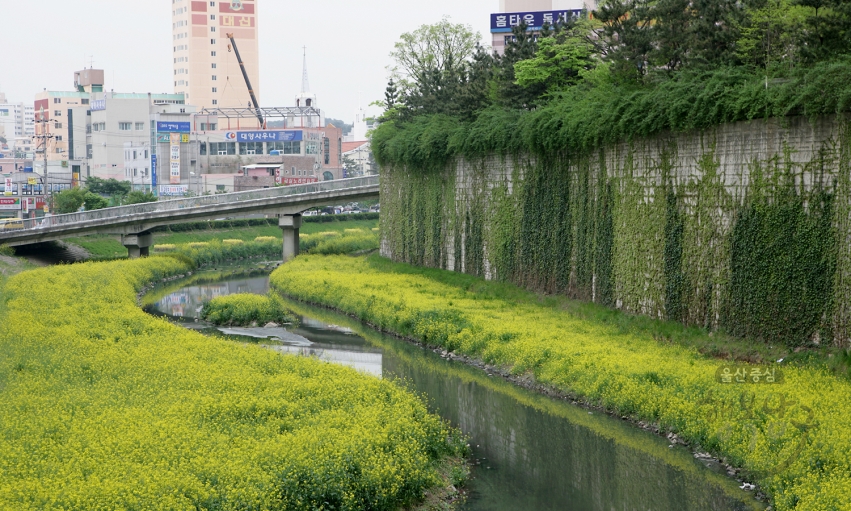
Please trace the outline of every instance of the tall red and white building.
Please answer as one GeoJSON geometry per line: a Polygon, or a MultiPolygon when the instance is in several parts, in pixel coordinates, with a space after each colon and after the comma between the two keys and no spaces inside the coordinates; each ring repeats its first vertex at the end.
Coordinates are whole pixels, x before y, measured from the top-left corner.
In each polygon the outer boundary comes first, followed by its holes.
{"type": "Polygon", "coordinates": [[[200,108],[236,108],[250,106],[250,96],[235,53],[230,51],[230,42],[226,34],[233,34],[252,86],[258,100],[261,96],[259,88],[258,0],[172,0],[174,91],[185,95],[187,103],[200,108]]]}

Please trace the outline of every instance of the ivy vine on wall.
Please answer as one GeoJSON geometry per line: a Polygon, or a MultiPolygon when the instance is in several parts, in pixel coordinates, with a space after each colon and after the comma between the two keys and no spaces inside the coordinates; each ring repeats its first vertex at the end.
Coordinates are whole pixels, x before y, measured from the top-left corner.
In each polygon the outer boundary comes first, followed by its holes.
{"type": "Polygon", "coordinates": [[[800,120],[779,127],[770,120],[721,127],[698,133],[659,136],[575,154],[550,148],[535,154],[499,153],[385,166],[382,184],[384,254],[400,261],[455,270],[511,282],[545,293],[557,293],[614,307],[769,342],[798,346],[813,342],[848,343],[851,330],[851,131],[843,117],[800,120]],[[753,137],[751,146],[731,145],[730,137],[753,137]]]}

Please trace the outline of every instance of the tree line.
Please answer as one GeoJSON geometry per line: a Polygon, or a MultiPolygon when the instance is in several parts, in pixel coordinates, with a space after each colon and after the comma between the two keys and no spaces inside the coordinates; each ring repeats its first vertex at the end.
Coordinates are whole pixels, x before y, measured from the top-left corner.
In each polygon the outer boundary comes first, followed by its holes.
{"type": "Polygon", "coordinates": [[[158,201],[152,192],[131,191],[131,183],[114,179],[104,179],[90,176],[86,181],[86,186],[81,188],[74,188],[57,193],[54,197],[54,212],[61,214],[74,213],[82,209],[89,211],[106,208],[112,206],[129,205],[158,201]]]}
{"type": "Polygon", "coordinates": [[[825,92],[841,98],[839,108],[848,109],[847,79],[851,74],[851,3],[846,0],[606,0],[595,10],[545,26],[535,35],[524,26],[515,27],[503,54],[496,54],[479,44],[481,37],[468,26],[453,24],[448,18],[403,35],[392,52],[391,79],[385,92],[383,121],[407,122],[422,115],[448,115],[463,122],[476,120],[487,109],[529,111],[560,101],[576,101],[578,96],[602,87],[626,96],[636,91],[665,86],[670,82],[698,85],[716,79],[736,84],[758,80],[766,89],[793,80],[819,65],[839,64],[834,85],[842,90],[825,92]]]}

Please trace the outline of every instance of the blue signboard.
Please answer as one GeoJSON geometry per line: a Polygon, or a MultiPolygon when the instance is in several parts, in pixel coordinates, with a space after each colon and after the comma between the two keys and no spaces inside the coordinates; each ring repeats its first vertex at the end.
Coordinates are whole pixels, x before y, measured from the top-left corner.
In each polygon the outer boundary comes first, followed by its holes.
{"type": "Polygon", "coordinates": [[[155,192],[157,189],[157,155],[151,155],[151,170],[152,188],[155,192]]]}
{"type": "Polygon", "coordinates": [[[491,33],[511,32],[513,27],[520,26],[524,21],[530,30],[538,30],[542,28],[545,23],[552,25],[559,20],[563,21],[572,17],[579,17],[583,10],[554,10],[552,11],[509,13],[497,13],[491,14],[491,33]]]}
{"type": "Polygon", "coordinates": [[[267,131],[248,131],[230,132],[226,133],[226,140],[237,142],[280,142],[303,141],[303,132],[299,130],[273,131],[269,130],[267,131]]]}
{"type": "Polygon", "coordinates": [[[106,103],[105,99],[100,99],[102,100],[92,100],[90,104],[90,110],[93,111],[102,111],[106,110],[106,103]]]}
{"type": "Polygon", "coordinates": [[[157,122],[157,132],[162,133],[187,133],[191,132],[191,122],[157,122]]]}

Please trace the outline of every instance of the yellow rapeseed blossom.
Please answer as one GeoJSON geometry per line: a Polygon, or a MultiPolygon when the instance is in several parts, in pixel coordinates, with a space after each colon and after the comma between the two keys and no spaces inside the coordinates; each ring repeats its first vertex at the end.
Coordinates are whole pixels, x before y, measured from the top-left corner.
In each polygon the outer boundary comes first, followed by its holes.
{"type": "Polygon", "coordinates": [[[172,244],[162,244],[160,245],[155,245],[153,248],[154,252],[169,252],[174,250],[177,248],[176,245],[172,244]]]}
{"type": "Polygon", "coordinates": [[[415,500],[435,481],[434,461],[456,448],[449,444],[447,427],[414,396],[396,385],[346,368],[304,358],[285,357],[256,346],[245,346],[203,336],[146,314],[136,305],[136,293],[147,283],[189,271],[187,255],[52,267],[23,273],[7,281],[2,296],[5,307],[0,322],[0,496],[0,509],[17,510],[284,510],[361,509],[395,510],[415,500]]]}
{"type": "Polygon", "coordinates": [[[773,497],[776,510],[814,511],[851,509],[851,407],[846,396],[851,395],[851,383],[816,367],[783,366],[783,384],[729,385],[717,380],[720,362],[701,355],[695,349],[660,344],[648,335],[620,331],[616,326],[590,322],[532,300],[503,300],[466,286],[454,286],[406,267],[364,258],[303,256],[277,270],[272,276],[273,288],[293,298],[334,308],[391,331],[510,368],[516,374],[532,373],[536,380],[639,419],[653,421],[744,469],[773,497]]]}
{"type": "Polygon", "coordinates": [[[244,244],[244,241],[239,239],[225,239],[221,242],[225,245],[240,245],[244,244]]]}
{"type": "Polygon", "coordinates": [[[262,236],[261,237],[257,237],[254,241],[259,243],[263,243],[278,242],[278,238],[276,238],[272,236],[262,236]]]}

